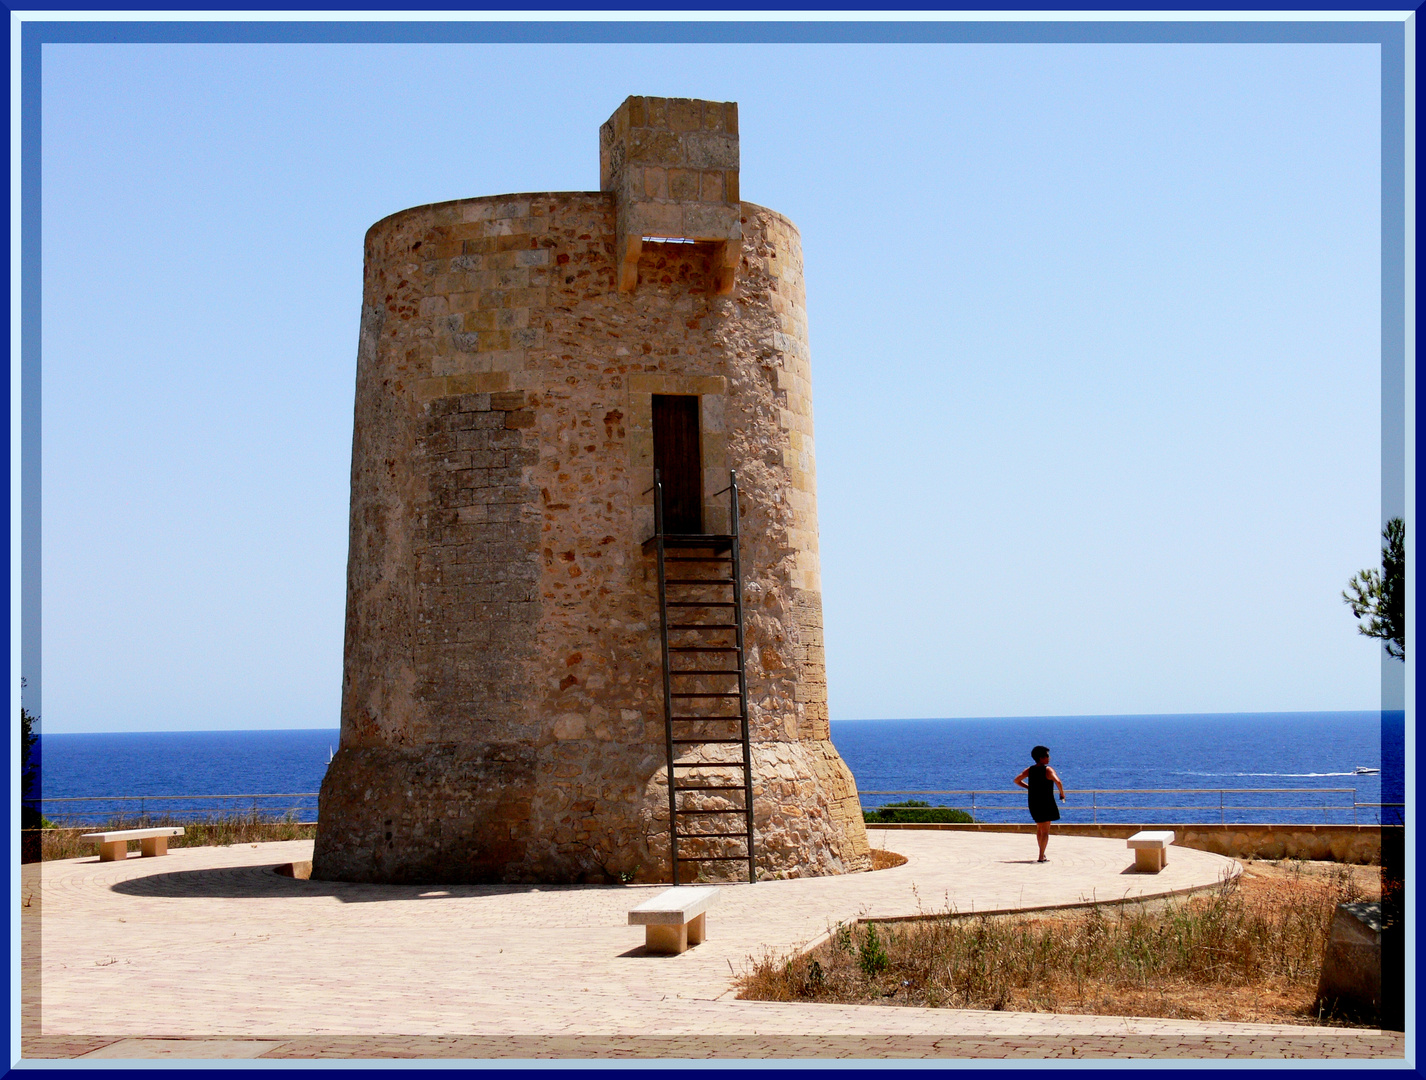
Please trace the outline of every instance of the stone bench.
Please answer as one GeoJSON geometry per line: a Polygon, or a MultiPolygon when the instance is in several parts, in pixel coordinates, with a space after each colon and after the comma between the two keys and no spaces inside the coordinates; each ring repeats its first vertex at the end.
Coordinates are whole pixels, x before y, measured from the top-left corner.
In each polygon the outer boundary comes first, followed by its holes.
{"type": "Polygon", "coordinates": [[[117,861],[127,859],[127,841],[136,839],[141,841],[141,857],[152,857],[166,855],[168,838],[185,834],[183,827],[162,827],[156,828],[119,830],[81,835],[80,840],[91,840],[96,843],[100,861],[117,861]]]}
{"type": "Polygon", "coordinates": [[[705,911],[717,897],[720,889],[708,886],[677,886],[644,901],[628,912],[629,925],[645,925],[646,947],[649,952],[664,954],[678,954],[706,939],[705,911]]]}
{"type": "Polygon", "coordinates": [[[1136,871],[1159,873],[1167,864],[1167,847],[1174,842],[1176,833],[1171,830],[1154,831],[1148,830],[1137,832],[1128,838],[1127,846],[1135,851],[1136,871]]]}

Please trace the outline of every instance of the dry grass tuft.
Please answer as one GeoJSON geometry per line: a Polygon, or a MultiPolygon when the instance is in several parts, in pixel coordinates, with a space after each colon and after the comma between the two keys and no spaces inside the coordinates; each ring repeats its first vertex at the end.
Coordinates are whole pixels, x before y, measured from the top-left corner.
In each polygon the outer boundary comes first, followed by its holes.
{"type": "Polygon", "coordinates": [[[1215,890],[1185,898],[1039,915],[959,916],[952,912],[912,922],[839,926],[827,943],[800,957],[756,960],[740,981],[739,997],[756,1000],[805,1001],[1189,1018],[1238,1021],[1315,1023],[1312,1006],[1335,905],[1375,897],[1380,883],[1372,867],[1294,863],[1248,865],[1242,878],[1223,881],[1215,890]]]}
{"type": "MultiPolygon", "coordinates": [[[[84,833],[135,828],[181,826],[186,830],[183,836],[169,838],[169,848],[208,846],[230,846],[235,844],[315,838],[316,825],[298,823],[294,815],[279,817],[250,812],[198,821],[177,819],[166,815],[123,818],[114,818],[101,827],[67,828],[47,828],[41,832],[41,859],[45,861],[93,856],[96,852],[93,841],[82,841],[78,838],[84,833]]],[[[139,850],[139,841],[130,841],[130,851],[139,850]]]]}

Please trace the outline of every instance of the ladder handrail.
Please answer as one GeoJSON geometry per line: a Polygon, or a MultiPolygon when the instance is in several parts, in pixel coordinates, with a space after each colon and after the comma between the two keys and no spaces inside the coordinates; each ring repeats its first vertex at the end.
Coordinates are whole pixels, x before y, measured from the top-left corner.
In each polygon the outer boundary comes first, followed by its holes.
{"type": "Polygon", "coordinates": [[[754,823],[748,699],[746,680],[745,648],[741,588],[738,487],[735,469],[730,471],[730,524],[734,613],[738,663],[737,667],[739,689],[745,789],[745,808],[749,873],[749,883],[756,883],[756,867],[754,843],[754,823]]]}
{"type": "Polygon", "coordinates": [[[657,558],[662,656],[662,672],[665,726],[670,849],[672,885],[680,885],[676,813],[677,792],[675,785],[672,707],[665,577],[666,579],[663,515],[662,485],[658,469],[654,472],[655,516],[655,531],[657,558]]]}

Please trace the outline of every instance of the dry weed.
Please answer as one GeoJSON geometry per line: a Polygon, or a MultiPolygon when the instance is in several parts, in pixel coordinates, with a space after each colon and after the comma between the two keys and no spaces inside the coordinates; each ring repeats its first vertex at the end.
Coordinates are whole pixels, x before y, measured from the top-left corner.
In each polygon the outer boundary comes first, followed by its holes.
{"type": "MultiPolygon", "coordinates": [[[[229,846],[236,844],[315,838],[316,825],[299,823],[292,814],[281,818],[258,813],[247,813],[198,821],[176,819],[166,815],[113,819],[100,828],[55,828],[41,830],[41,856],[43,861],[94,856],[95,842],[78,839],[85,833],[113,830],[171,826],[183,826],[184,835],[168,839],[168,847],[229,846]]],[[[130,850],[139,850],[139,841],[130,841],[130,850]]]]}
{"type": "Polygon", "coordinates": [[[1247,865],[1243,877],[1223,881],[1216,889],[1185,898],[1072,911],[1057,915],[967,916],[945,913],[915,921],[838,927],[827,943],[803,956],[755,961],[740,982],[740,997],[761,1000],[794,1000],[1304,1023],[1316,1022],[1310,1009],[1336,903],[1374,898],[1375,868],[1300,863],[1247,865]]]}

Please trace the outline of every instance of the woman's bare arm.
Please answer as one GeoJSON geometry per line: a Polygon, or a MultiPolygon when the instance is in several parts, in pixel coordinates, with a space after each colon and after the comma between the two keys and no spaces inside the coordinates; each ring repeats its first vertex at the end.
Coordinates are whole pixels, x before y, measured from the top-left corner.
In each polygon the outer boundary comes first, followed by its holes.
{"type": "Polygon", "coordinates": [[[1030,770],[1030,767],[1028,767],[1013,779],[1013,783],[1024,788],[1028,789],[1028,785],[1025,781],[1025,778],[1030,770]]]}
{"type": "Polygon", "coordinates": [[[1061,801],[1065,800],[1065,789],[1059,777],[1052,767],[1046,766],[1046,772],[1048,777],[1058,788],[1061,801]]]}

